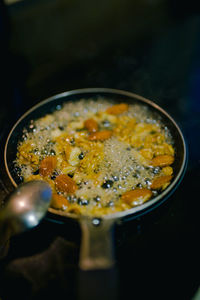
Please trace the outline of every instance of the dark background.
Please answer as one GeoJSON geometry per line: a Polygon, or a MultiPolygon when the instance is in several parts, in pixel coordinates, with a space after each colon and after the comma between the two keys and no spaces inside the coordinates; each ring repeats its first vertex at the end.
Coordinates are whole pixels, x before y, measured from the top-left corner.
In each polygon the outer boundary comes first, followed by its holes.
{"type": "MultiPolygon", "coordinates": [[[[120,279],[119,290],[120,299],[124,299],[124,295],[128,293],[130,299],[193,299],[200,284],[199,263],[200,204],[199,187],[200,174],[199,170],[200,126],[200,11],[198,1],[137,0],[103,0],[99,1],[85,0],[27,0],[8,5],[0,1],[0,71],[1,75],[0,128],[1,152],[8,131],[20,115],[34,104],[47,97],[68,90],[87,87],[107,87],[127,90],[141,95],[154,101],[170,113],[180,126],[187,142],[189,153],[188,167],[184,178],[178,189],[165,206],[143,220],[139,220],[116,229],[116,261],[120,279]]],[[[39,299],[43,297],[59,297],[64,290],[67,299],[73,299],[73,291],[76,279],[80,232],[77,227],[69,234],[67,225],[50,224],[45,220],[38,228],[11,241],[10,253],[1,268],[0,295],[3,299],[13,299],[11,295],[13,291],[22,299],[39,299]]],[[[3,173],[3,154],[1,153],[1,163],[0,196],[5,196],[9,191],[9,183],[3,173]]]]}

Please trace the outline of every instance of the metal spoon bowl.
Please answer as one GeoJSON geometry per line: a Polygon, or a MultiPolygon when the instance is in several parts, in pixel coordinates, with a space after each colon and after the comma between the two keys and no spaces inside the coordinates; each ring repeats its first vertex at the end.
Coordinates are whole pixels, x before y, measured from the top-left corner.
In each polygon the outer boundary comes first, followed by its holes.
{"type": "Polygon", "coordinates": [[[32,228],[38,225],[47,212],[50,202],[52,194],[51,188],[47,182],[40,180],[42,181],[32,181],[19,185],[17,189],[10,195],[6,202],[5,207],[0,210],[0,252],[3,247],[12,235],[18,234],[32,228]]]}

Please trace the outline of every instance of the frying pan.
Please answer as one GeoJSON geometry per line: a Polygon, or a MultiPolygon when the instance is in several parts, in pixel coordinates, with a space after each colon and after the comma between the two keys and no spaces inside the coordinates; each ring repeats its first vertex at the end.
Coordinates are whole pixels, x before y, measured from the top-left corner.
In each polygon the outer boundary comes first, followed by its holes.
{"type": "Polygon", "coordinates": [[[88,88],[64,92],[51,97],[39,103],[26,112],[16,123],[11,130],[6,142],[4,156],[5,165],[7,173],[15,188],[20,183],[20,179],[15,170],[14,161],[16,157],[18,143],[22,138],[24,128],[28,128],[30,121],[39,118],[60,108],[66,101],[77,101],[81,99],[95,99],[102,98],[109,99],[116,102],[125,102],[135,104],[142,104],[148,107],[148,108],[155,117],[160,119],[163,124],[170,130],[174,141],[175,156],[175,160],[173,164],[174,176],[170,185],[161,193],[156,197],[141,205],[127,210],[104,216],[100,218],[81,216],[49,208],[46,217],[53,221],[65,222],[68,218],[78,221],[82,230],[82,240],[80,250],[80,256],[79,265],[81,270],[108,270],[114,266],[112,229],[114,224],[119,223],[137,218],[144,214],[149,213],[168,199],[178,186],[184,174],[187,163],[187,150],[183,135],[179,127],[170,115],[155,103],[131,92],[113,89],[103,88],[88,88]]]}

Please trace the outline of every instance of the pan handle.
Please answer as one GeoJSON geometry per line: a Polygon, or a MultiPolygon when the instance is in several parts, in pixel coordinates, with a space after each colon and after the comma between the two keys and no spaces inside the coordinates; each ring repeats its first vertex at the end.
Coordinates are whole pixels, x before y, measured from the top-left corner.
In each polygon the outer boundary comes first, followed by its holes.
{"type": "Polygon", "coordinates": [[[113,267],[108,269],[95,270],[91,270],[87,271],[79,270],[78,277],[78,287],[76,291],[77,295],[77,300],[118,300],[120,299],[118,273],[117,267],[113,267]]]}
{"type": "Polygon", "coordinates": [[[80,224],[82,232],[82,238],[80,250],[80,254],[79,265],[81,270],[85,270],[106,269],[111,268],[114,264],[113,243],[113,239],[112,235],[114,224],[114,220],[110,219],[102,219],[96,218],[92,219],[88,218],[84,218],[80,220],[80,224]]]}
{"type": "Polygon", "coordinates": [[[113,249],[113,236],[112,238],[114,224],[114,220],[104,219],[98,219],[96,218],[92,220],[85,218],[80,221],[80,225],[82,230],[82,238],[80,252],[79,265],[80,269],[78,275],[78,300],[103,300],[114,300],[118,299],[118,271],[115,265],[113,249]]]}

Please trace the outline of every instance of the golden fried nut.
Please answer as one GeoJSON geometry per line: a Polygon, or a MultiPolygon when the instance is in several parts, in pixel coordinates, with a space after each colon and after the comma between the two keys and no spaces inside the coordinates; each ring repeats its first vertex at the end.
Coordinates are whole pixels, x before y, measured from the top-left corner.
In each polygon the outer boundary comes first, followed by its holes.
{"type": "Polygon", "coordinates": [[[151,189],[158,189],[162,188],[165,184],[171,181],[172,177],[172,175],[165,175],[154,179],[151,185],[151,189]]]}
{"type": "Polygon", "coordinates": [[[136,206],[141,204],[147,201],[151,198],[152,194],[152,191],[148,189],[136,189],[134,190],[128,191],[123,194],[121,198],[124,202],[132,206],[136,206]]]}
{"type": "Polygon", "coordinates": [[[173,173],[173,168],[169,166],[164,167],[162,169],[162,173],[165,175],[172,175],[173,173]]]}
{"type": "Polygon", "coordinates": [[[72,178],[67,175],[63,174],[62,174],[58,176],[57,176],[54,182],[55,182],[56,188],[58,191],[65,192],[71,194],[72,194],[77,190],[77,186],[75,181],[72,178]]]}
{"type": "Polygon", "coordinates": [[[66,144],[64,148],[65,158],[68,160],[70,156],[71,150],[72,147],[67,143],[66,144]]]}
{"type": "Polygon", "coordinates": [[[81,149],[78,147],[73,147],[70,154],[68,161],[71,166],[77,166],[79,164],[80,160],[79,161],[79,156],[81,153],[81,149]]]}
{"type": "Polygon", "coordinates": [[[157,166],[162,167],[170,165],[174,162],[174,157],[170,155],[159,155],[155,157],[151,160],[151,165],[156,167],[157,166]]]}
{"type": "Polygon", "coordinates": [[[56,167],[57,162],[57,158],[54,156],[49,156],[45,158],[40,162],[39,173],[40,175],[44,177],[51,175],[54,170],[56,167]]]}
{"type": "Polygon", "coordinates": [[[91,141],[102,141],[106,140],[110,138],[112,134],[112,131],[106,130],[104,131],[100,131],[92,133],[90,135],[88,139],[91,141]]]}
{"type": "Polygon", "coordinates": [[[91,118],[86,120],[85,119],[84,126],[90,133],[98,131],[98,123],[93,119],[91,118]]]}
{"type": "Polygon", "coordinates": [[[52,195],[51,206],[52,207],[56,209],[62,209],[68,207],[70,204],[68,200],[63,196],[61,195],[57,195],[59,194],[55,193],[52,195]]]}
{"type": "Polygon", "coordinates": [[[153,157],[153,152],[151,148],[147,148],[149,149],[144,149],[140,150],[140,154],[146,159],[152,159],[153,157]]]}
{"type": "Polygon", "coordinates": [[[128,110],[128,104],[124,103],[120,103],[122,104],[117,104],[110,107],[106,110],[106,113],[113,114],[113,115],[117,115],[122,113],[128,110]]]}

